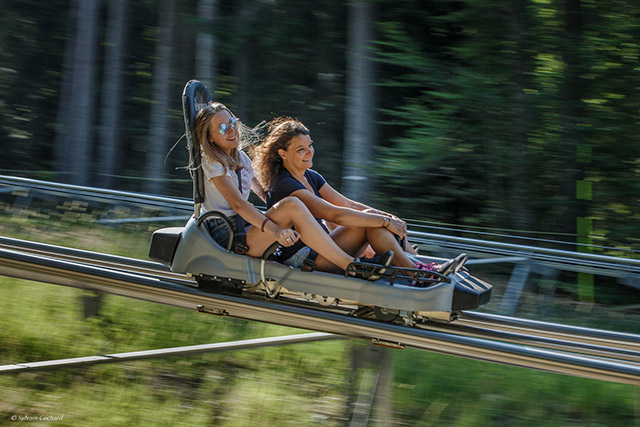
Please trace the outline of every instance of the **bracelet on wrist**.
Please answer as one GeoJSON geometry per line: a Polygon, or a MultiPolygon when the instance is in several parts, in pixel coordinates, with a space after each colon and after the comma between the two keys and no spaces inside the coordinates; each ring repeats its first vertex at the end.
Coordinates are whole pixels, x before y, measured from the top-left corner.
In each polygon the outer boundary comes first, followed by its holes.
{"type": "Polygon", "coordinates": [[[390,224],[390,218],[386,216],[384,216],[383,219],[383,227],[387,229],[390,224]]]}
{"type": "Polygon", "coordinates": [[[268,218],[265,218],[262,223],[261,226],[261,232],[264,232],[264,228],[266,224],[269,220],[268,218]]]}

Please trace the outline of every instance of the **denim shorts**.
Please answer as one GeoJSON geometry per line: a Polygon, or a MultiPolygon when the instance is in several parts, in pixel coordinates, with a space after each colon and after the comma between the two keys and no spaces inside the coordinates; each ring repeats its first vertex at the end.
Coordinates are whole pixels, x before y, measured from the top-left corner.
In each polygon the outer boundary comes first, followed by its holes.
{"type": "Polygon", "coordinates": [[[302,267],[304,262],[310,254],[311,250],[308,246],[305,246],[287,259],[282,261],[282,263],[291,267],[298,269],[302,267]]]}
{"type": "MultiPolygon", "coordinates": [[[[224,248],[226,248],[229,240],[229,228],[227,224],[223,219],[219,218],[211,218],[206,220],[207,226],[210,234],[217,243],[224,248]]],[[[229,217],[229,219],[234,227],[234,231],[237,233],[236,227],[237,215],[229,217]]],[[[245,231],[250,225],[243,220],[242,220],[245,231]]]]}

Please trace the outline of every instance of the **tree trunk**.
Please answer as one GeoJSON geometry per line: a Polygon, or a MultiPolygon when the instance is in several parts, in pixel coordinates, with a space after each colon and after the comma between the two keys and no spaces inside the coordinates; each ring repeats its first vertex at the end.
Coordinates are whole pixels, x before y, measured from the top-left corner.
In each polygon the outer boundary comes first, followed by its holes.
{"type": "MultiPolygon", "coordinates": [[[[56,132],[54,144],[54,170],[60,176],[59,181],[64,182],[70,182],[70,177],[69,172],[71,171],[70,158],[70,128],[72,125],[71,114],[71,110],[74,70],[74,54],[76,37],[74,29],[71,29],[66,40],[65,47],[65,54],[62,72],[62,79],[60,87],[60,93],[56,121],[56,132]]],[[[70,5],[70,23],[77,26],[79,21],[78,16],[78,0],[73,0],[70,5]]]]}
{"type": "Polygon", "coordinates": [[[145,192],[157,194],[162,194],[165,189],[166,166],[164,160],[169,146],[166,142],[168,138],[168,126],[167,122],[168,116],[170,77],[171,45],[174,21],[173,15],[174,5],[174,0],[159,0],[158,37],[156,42],[155,59],[152,86],[152,101],[148,147],[145,172],[145,192]]]}
{"type": "Polygon", "coordinates": [[[250,2],[243,0],[236,0],[236,12],[235,21],[233,26],[235,34],[241,37],[241,44],[233,56],[232,73],[236,80],[236,87],[234,91],[233,98],[236,106],[234,112],[238,117],[248,119],[250,115],[248,99],[249,73],[249,60],[246,47],[247,43],[246,37],[248,33],[247,29],[250,16],[253,12],[250,2]]]}
{"type": "Polygon", "coordinates": [[[200,25],[196,40],[195,59],[196,78],[203,82],[209,88],[212,93],[215,89],[216,64],[217,60],[216,47],[216,42],[211,30],[213,26],[213,19],[216,14],[218,0],[199,0],[197,13],[200,21],[200,25]]]}
{"type": "Polygon", "coordinates": [[[70,177],[69,182],[81,185],[88,185],[91,162],[91,150],[93,143],[94,99],[97,26],[99,14],[98,2],[94,0],[84,0],[79,2],[73,59],[73,76],[69,114],[66,128],[68,136],[67,153],[70,177]]]}
{"type": "Polygon", "coordinates": [[[342,192],[348,197],[366,203],[370,201],[371,188],[369,167],[371,166],[372,155],[375,144],[374,135],[375,114],[374,105],[373,66],[368,49],[372,39],[373,13],[373,3],[366,1],[357,1],[349,5],[348,26],[347,31],[348,35],[347,58],[345,124],[343,159],[343,177],[342,192]]]}
{"type": "Polygon", "coordinates": [[[510,202],[512,227],[521,230],[529,230],[533,227],[529,201],[531,197],[529,184],[530,180],[528,166],[529,162],[528,147],[528,136],[531,126],[531,112],[525,98],[525,90],[528,86],[528,76],[534,73],[530,68],[530,61],[525,44],[526,24],[526,0],[513,0],[508,8],[508,13],[511,30],[511,39],[515,47],[514,70],[513,80],[515,84],[512,93],[512,109],[515,113],[515,118],[513,124],[513,133],[512,144],[510,148],[510,202]]]}
{"type": "Polygon", "coordinates": [[[120,124],[120,114],[122,99],[121,93],[122,87],[122,65],[125,48],[126,11],[127,7],[126,0],[111,0],[109,8],[109,14],[105,52],[102,98],[102,112],[100,132],[100,142],[98,152],[98,161],[99,169],[97,173],[97,184],[102,187],[111,188],[114,181],[113,176],[116,171],[116,167],[119,150],[120,124]]]}
{"type": "MultiPolygon", "coordinates": [[[[330,14],[320,17],[319,31],[317,44],[315,66],[318,71],[314,90],[317,102],[327,106],[318,112],[318,124],[313,124],[312,132],[314,140],[321,141],[321,146],[316,153],[317,163],[322,166],[322,173],[338,185],[342,170],[342,136],[339,132],[342,130],[343,112],[340,104],[343,100],[343,94],[342,63],[344,59],[337,55],[336,46],[340,46],[342,42],[337,34],[341,33],[340,23],[330,14]]],[[[315,7],[327,8],[329,3],[325,1],[315,7]]]]}

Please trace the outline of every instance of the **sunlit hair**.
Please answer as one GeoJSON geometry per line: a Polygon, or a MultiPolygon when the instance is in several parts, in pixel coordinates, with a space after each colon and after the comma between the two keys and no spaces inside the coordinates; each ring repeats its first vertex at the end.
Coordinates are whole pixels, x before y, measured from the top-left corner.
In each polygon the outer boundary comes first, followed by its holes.
{"type": "MultiPolygon", "coordinates": [[[[214,116],[220,112],[227,111],[232,117],[236,116],[223,104],[216,102],[210,102],[197,113],[194,128],[194,136],[204,155],[210,160],[220,162],[226,170],[238,171],[241,167],[237,148],[232,149],[230,155],[212,142],[214,136],[210,134],[210,123],[214,116]]],[[[236,130],[237,134],[240,130],[240,122],[236,130]]]]}
{"type": "Polygon", "coordinates": [[[282,166],[282,159],[278,153],[279,149],[287,150],[293,138],[300,135],[309,135],[309,130],[299,121],[290,117],[278,117],[268,124],[268,134],[262,143],[254,149],[254,153],[253,164],[256,177],[263,188],[269,190],[274,179],[278,174],[282,166]]]}

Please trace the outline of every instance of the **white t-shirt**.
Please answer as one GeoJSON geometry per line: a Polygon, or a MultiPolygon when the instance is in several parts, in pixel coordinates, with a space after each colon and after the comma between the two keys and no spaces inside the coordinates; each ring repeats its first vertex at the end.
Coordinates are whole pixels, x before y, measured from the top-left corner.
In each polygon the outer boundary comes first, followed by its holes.
{"type": "MultiPolygon", "coordinates": [[[[202,167],[205,180],[205,199],[203,205],[204,212],[212,210],[218,210],[228,216],[237,214],[210,179],[225,174],[225,168],[221,163],[211,160],[203,153],[202,156],[202,167]]],[[[247,201],[251,191],[251,185],[254,174],[250,158],[243,151],[239,150],[239,157],[242,168],[239,172],[241,173],[242,189],[242,196],[247,201]]],[[[227,170],[226,175],[230,176],[236,186],[238,181],[236,172],[227,170]]]]}

